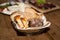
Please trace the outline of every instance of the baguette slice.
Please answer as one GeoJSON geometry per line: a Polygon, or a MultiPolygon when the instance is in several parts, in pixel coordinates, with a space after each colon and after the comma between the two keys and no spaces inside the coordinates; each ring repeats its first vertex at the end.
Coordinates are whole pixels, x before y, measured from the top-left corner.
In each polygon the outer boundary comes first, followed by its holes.
{"type": "Polygon", "coordinates": [[[26,18],[21,18],[22,22],[24,26],[24,28],[28,28],[28,22],[26,18]]]}
{"type": "Polygon", "coordinates": [[[24,26],[21,20],[20,15],[16,15],[18,16],[15,16],[15,21],[18,23],[19,27],[23,28],[24,26]]]}

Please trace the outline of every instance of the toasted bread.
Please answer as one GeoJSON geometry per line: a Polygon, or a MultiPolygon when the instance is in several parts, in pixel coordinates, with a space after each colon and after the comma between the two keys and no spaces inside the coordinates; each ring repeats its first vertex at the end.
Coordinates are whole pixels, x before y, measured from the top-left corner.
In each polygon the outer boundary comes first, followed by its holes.
{"type": "Polygon", "coordinates": [[[23,28],[27,28],[28,26],[28,22],[25,18],[21,18],[20,15],[16,15],[18,16],[15,16],[15,20],[19,26],[19,27],[23,28]]]}
{"type": "Polygon", "coordinates": [[[18,16],[15,16],[15,20],[19,26],[19,27],[23,28],[24,26],[20,18],[20,15],[16,15],[18,16]]]}

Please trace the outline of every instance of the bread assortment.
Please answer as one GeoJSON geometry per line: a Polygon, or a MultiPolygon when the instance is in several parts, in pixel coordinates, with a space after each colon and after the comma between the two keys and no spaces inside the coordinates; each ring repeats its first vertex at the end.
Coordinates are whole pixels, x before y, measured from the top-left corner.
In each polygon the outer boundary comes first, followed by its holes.
{"type": "Polygon", "coordinates": [[[19,15],[15,15],[14,20],[18,25],[20,28],[24,28],[25,29],[29,27],[36,27],[43,26],[43,22],[42,19],[41,19],[43,14],[39,14],[34,10],[31,8],[27,8],[26,7],[25,12],[22,12],[18,11],[13,13],[13,15],[16,14],[21,14],[19,15]],[[23,14],[23,18],[22,16],[23,14]]]}

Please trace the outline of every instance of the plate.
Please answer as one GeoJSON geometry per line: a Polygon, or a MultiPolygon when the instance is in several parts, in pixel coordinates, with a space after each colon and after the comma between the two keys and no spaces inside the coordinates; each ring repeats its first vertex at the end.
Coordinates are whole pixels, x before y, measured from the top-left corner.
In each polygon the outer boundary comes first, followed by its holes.
{"type": "MultiPolygon", "coordinates": [[[[14,17],[17,15],[21,15],[19,14],[13,14],[15,15],[11,15],[10,17],[14,25],[14,26],[17,30],[36,30],[45,28],[50,26],[52,24],[48,21],[46,21],[46,19],[44,15],[42,16],[43,22],[43,26],[39,27],[29,27],[25,29],[21,28],[23,29],[21,29],[18,25],[14,20],[14,17]]],[[[39,14],[40,14],[40,13],[39,12],[39,14]]]]}
{"type": "MultiPolygon", "coordinates": [[[[25,7],[31,7],[27,4],[16,2],[18,5],[14,5],[10,6],[6,8],[1,12],[4,14],[11,15],[12,13],[16,11],[20,11],[24,12],[25,7]]],[[[3,5],[9,4],[7,1],[6,3],[0,4],[0,6],[5,6],[3,5]]],[[[14,2],[12,3],[14,4],[14,2]]]]}
{"type": "MultiPolygon", "coordinates": [[[[31,3],[31,2],[28,4],[32,5],[30,6],[42,13],[45,13],[50,12],[55,10],[60,9],[60,6],[57,5],[50,2],[47,3],[50,3],[56,7],[45,9],[44,11],[44,8],[42,9],[37,6],[34,4],[31,3]]],[[[46,7],[46,5],[45,3],[46,8],[48,5],[46,7]]]]}

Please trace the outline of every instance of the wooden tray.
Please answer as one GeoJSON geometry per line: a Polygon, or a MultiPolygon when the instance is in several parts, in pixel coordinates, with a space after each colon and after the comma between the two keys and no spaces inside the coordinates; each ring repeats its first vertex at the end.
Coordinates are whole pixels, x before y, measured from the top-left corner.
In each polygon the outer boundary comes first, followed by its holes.
{"type": "Polygon", "coordinates": [[[35,6],[30,3],[29,4],[30,6],[35,9],[42,13],[45,13],[50,12],[55,10],[60,9],[60,8],[57,4],[56,7],[49,9],[45,10],[39,9],[39,8],[35,6]]]}

